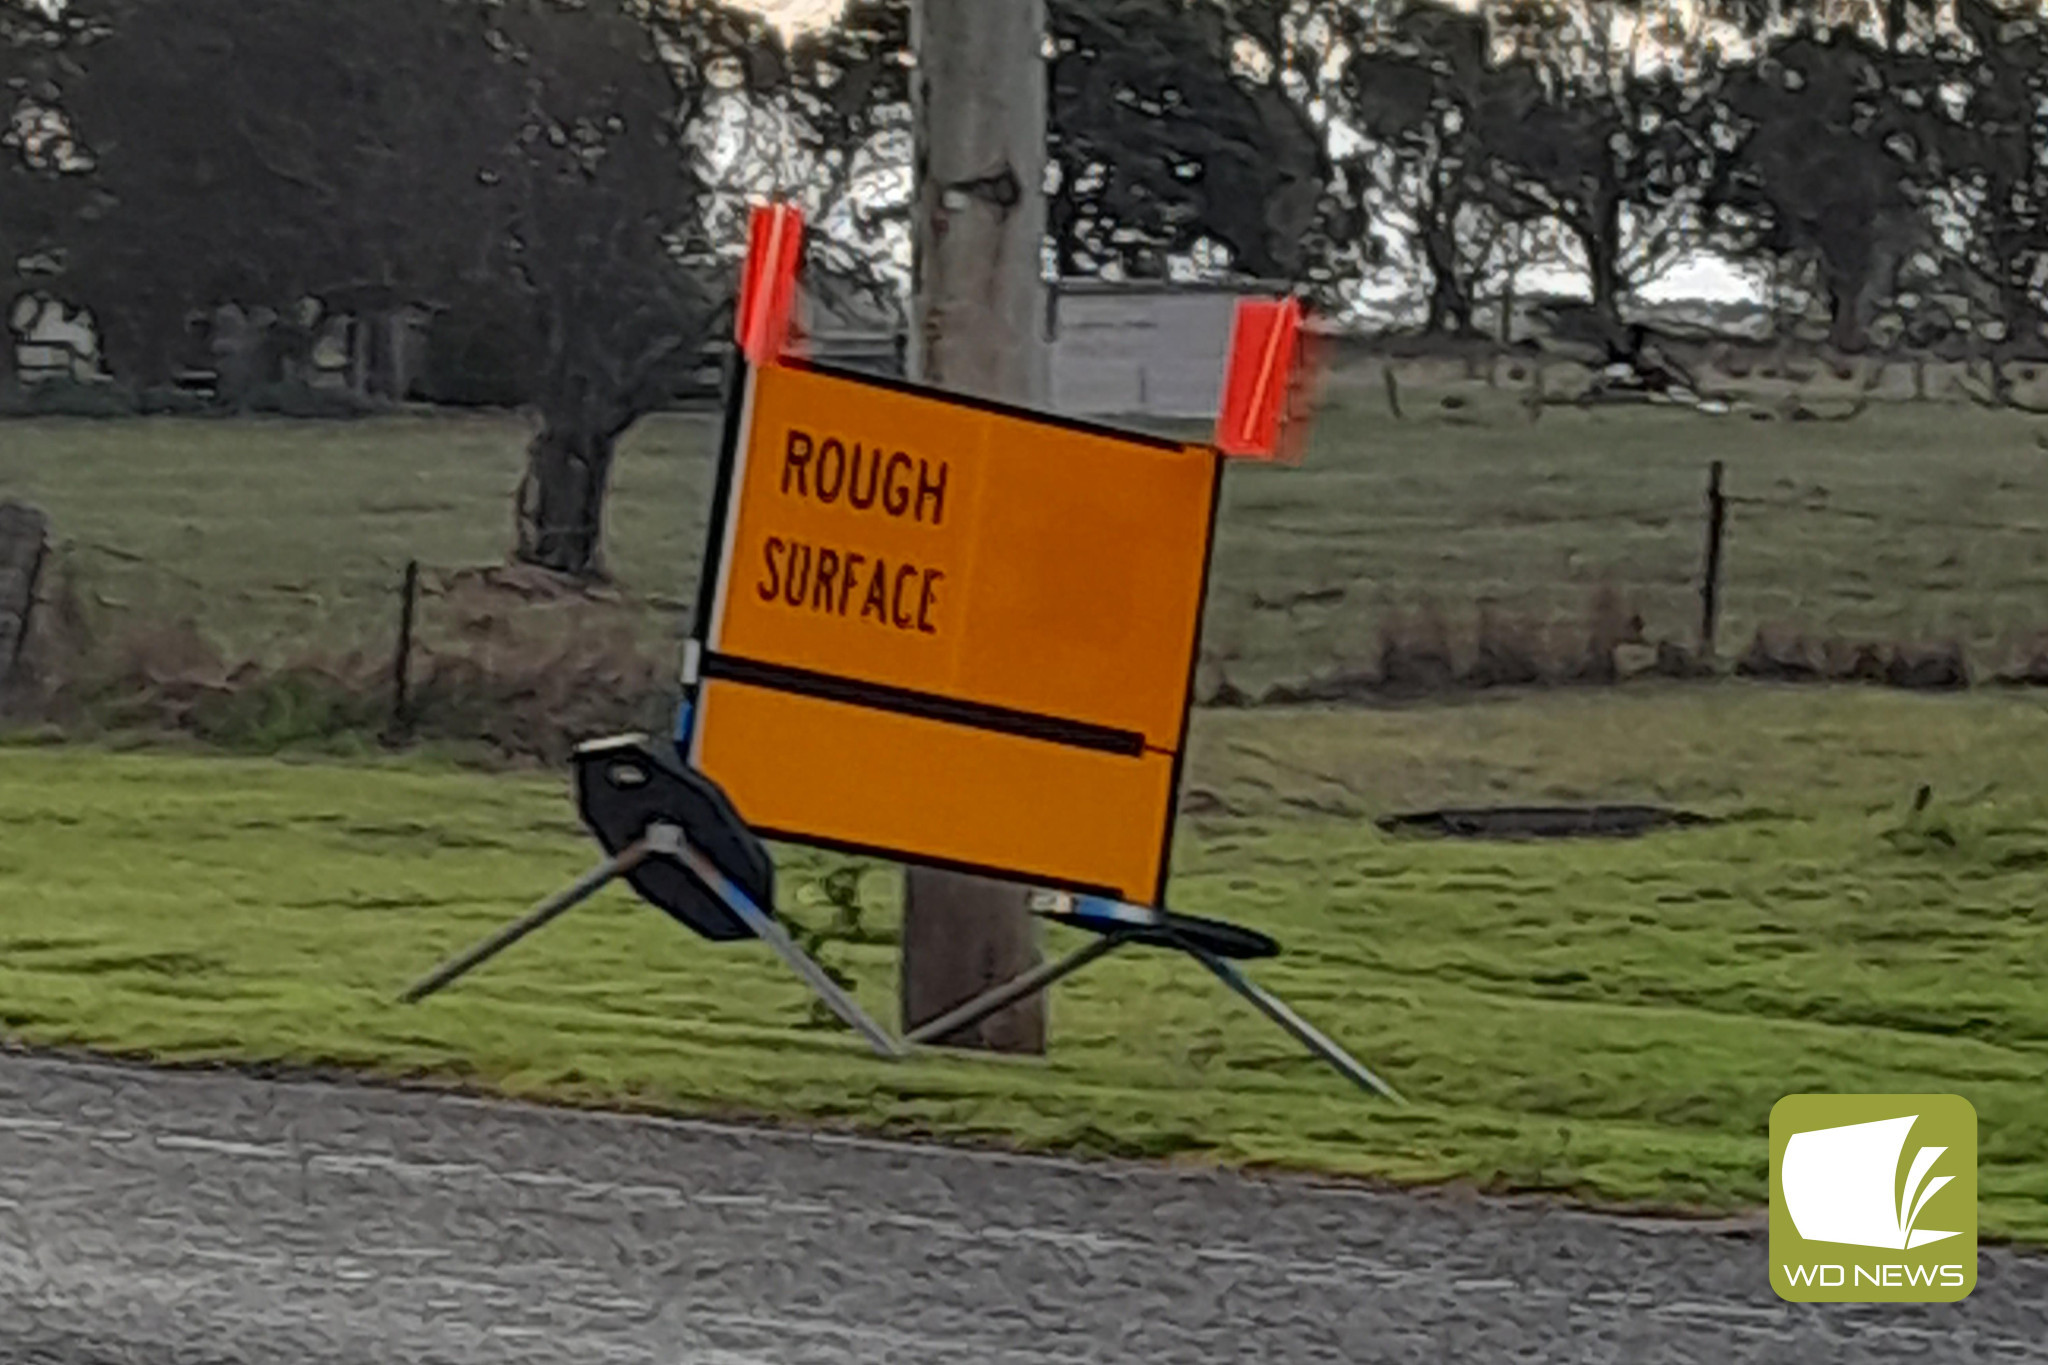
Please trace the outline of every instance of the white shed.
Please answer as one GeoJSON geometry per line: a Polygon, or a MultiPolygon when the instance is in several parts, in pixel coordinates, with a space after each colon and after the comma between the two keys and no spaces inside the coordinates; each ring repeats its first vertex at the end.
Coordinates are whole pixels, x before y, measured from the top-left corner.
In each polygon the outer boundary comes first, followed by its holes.
{"type": "Polygon", "coordinates": [[[1251,281],[1211,284],[1175,282],[1116,283],[1075,280],[1055,285],[1050,302],[1051,404],[1055,411],[1076,416],[1211,420],[1218,413],[1235,303],[1240,297],[1276,297],[1287,292],[1287,286],[1251,281]]]}

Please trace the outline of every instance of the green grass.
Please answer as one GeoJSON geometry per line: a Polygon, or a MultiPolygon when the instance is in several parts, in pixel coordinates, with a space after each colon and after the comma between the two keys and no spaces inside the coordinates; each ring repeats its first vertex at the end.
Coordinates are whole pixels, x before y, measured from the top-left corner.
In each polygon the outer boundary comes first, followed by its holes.
{"type": "MultiPolygon", "coordinates": [[[[896,1066],[869,1058],[843,1033],[805,1028],[806,999],[762,948],[706,946],[622,894],[609,893],[424,1006],[391,1003],[409,979],[589,864],[560,778],[467,773],[420,759],[322,764],[15,745],[0,757],[0,1029],[20,1040],[189,1060],[231,1058],[425,1074],[520,1094],[684,1112],[766,1115],[1020,1144],[1557,1192],[1595,1202],[1729,1210],[1762,1202],[1769,1107],[1794,1090],[1955,1091],[1979,1109],[1985,1232],[2048,1244],[2048,937],[2041,876],[2048,863],[2048,707],[2014,694],[1949,697],[1729,684],[1608,690],[1373,711],[1205,714],[1198,725],[1175,892],[1178,906],[1269,928],[1290,950],[1257,973],[1416,1100],[1401,1110],[1357,1094],[1186,964],[1162,955],[1116,957],[1057,990],[1046,1060],[927,1058],[896,1066]],[[1632,841],[1512,846],[1391,838],[1366,817],[1445,801],[1669,799],[1725,818],[1720,824],[1632,841]],[[1934,788],[1925,812],[1909,810],[1919,784],[1934,788]]],[[[874,1010],[893,1013],[893,875],[872,867],[864,881],[876,941],[830,947],[874,1010]]],[[[820,856],[788,851],[781,898],[796,916],[821,923],[820,856]]]]}
{"type": "MultiPolygon", "coordinates": [[[[2048,623],[2048,461],[2040,419],[1960,405],[1884,403],[1851,422],[1762,422],[1669,409],[1552,410],[1532,427],[1511,390],[1464,385],[1462,410],[1443,410],[1440,387],[1410,391],[1407,420],[1394,421],[1373,383],[1334,382],[1303,468],[1234,470],[1230,477],[1207,629],[1208,678],[1223,672],[1247,689],[1376,660],[1383,628],[1434,608],[1456,643],[1468,648],[1478,603],[1574,649],[1595,593],[1610,585],[1656,636],[1690,643],[1696,626],[1706,464],[1723,458],[1732,495],[1722,640],[1736,650],[1766,621],[1845,640],[1962,640],[1980,668],[1996,668],[2048,623]]],[[[409,556],[446,568],[502,558],[526,426],[508,417],[399,417],[352,422],[166,420],[0,422],[0,492],[45,504],[102,596],[139,617],[192,616],[239,655],[275,656],[312,640],[389,643],[401,566],[409,556]]],[[[617,469],[607,544],[622,587],[639,603],[648,640],[671,638],[685,614],[702,542],[713,419],[675,415],[644,422],[628,435],[617,469]]]]}
{"type": "MultiPolygon", "coordinates": [[[[410,557],[440,569],[502,562],[510,543],[512,502],[529,428],[509,416],[432,415],[349,421],[161,419],[0,421],[0,497],[22,497],[43,507],[103,603],[138,620],[188,616],[236,656],[274,660],[309,642],[347,646],[372,638],[385,647],[396,630],[402,569],[410,557]]],[[[641,423],[617,469],[609,511],[609,559],[617,576],[669,604],[669,619],[649,619],[650,630],[672,634],[702,539],[713,419],[674,415],[641,423]]]]}
{"type": "MultiPolygon", "coordinates": [[[[1418,1100],[1402,1111],[1360,1097],[1186,964],[1160,956],[1115,958],[1057,992],[1049,1059],[872,1061],[840,1033],[806,1027],[807,999],[758,947],[708,947],[614,892],[423,1007],[391,1003],[410,978],[589,863],[560,778],[468,772],[429,758],[312,763],[21,745],[0,752],[0,1034],[157,1057],[339,1064],[581,1102],[784,1117],[1021,1144],[1560,1192],[1591,1201],[1732,1210],[1761,1202],[1768,1109],[1791,1090],[1957,1091],[1980,1109],[1986,1231],[2048,1244],[2048,943],[2041,885],[2048,862],[2048,705],[2016,692],[1947,697],[1733,685],[1628,687],[1333,712],[1204,712],[1197,720],[1175,902],[1274,931],[1290,952],[1258,973],[1418,1100]],[[1718,825],[1626,843],[1454,844],[1383,836],[1370,817],[1439,803],[1666,800],[1725,817],[1718,825]]],[[[1251,688],[1373,661],[1384,629],[1425,630],[1431,608],[1466,648],[1478,603],[1569,648],[1596,591],[1611,586],[1657,637],[1691,639],[1706,462],[1726,459],[1732,510],[1724,640],[1737,647],[1764,621],[1841,639],[1963,639],[1991,667],[2048,619],[2048,461],[2039,420],[1962,406],[1879,404],[1853,423],[1763,423],[1656,409],[1552,410],[1532,427],[1508,390],[1411,387],[1399,422],[1372,385],[1335,383],[1304,468],[1231,472],[1206,633],[1207,673],[1251,688]]],[[[0,422],[0,494],[43,504],[97,606],[139,625],[189,618],[238,658],[390,641],[404,560],[448,569],[502,558],[526,427],[506,417],[406,416],[354,422],[156,420],[0,422]]],[[[628,438],[614,481],[608,553],[642,644],[672,638],[686,611],[703,533],[712,421],[677,415],[643,423],[628,438]]],[[[867,869],[869,940],[830,946],[874,1009],[893,1014],[894,874],[867,869]]],[[[535,637],[505,630],[508,600],[426,599],[423,633],[525,658],[535,637]]],[[[824,858],[787,851],[784,906],[821,925],[824,858]]],[[[611,617],[575,601],[544,608],[598,641],[611,617]]]]}

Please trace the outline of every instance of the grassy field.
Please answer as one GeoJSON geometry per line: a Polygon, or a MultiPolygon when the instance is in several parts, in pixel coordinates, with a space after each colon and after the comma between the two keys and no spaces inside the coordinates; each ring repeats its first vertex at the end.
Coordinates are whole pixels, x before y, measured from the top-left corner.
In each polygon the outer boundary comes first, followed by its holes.
{"type": "MultiPolygon", "coordinates": [[[[1374,383],[1334,382],[1304,468],[1232,471],[1207,628],[1208,684],[1225,675],[1244,690],[1377,663],[1384,631],[1425,638],[1441,628],[1455,652],[1471,653],[1479,608],[1558,655],[1582,648],[1593,599],[1605,587],[1658,638],[1693,642],[1707,463],[1725,459],[1732,494],[1722,647],[1733,654],[1766,622],[1842,640],[1963,641],[1980,671],[1996,670],[2048,628],[2048,431],[2039,419],[1952,404],[1878,404],[1853,422],[1770,422],[1657,408],[1551,409],[1533,426],[1510,388],[1412,389],[1396,421],[1374,383]]],[[[510,538],[510,498],[527,430],[512,418],[405,416],[348,423],[184,420],[0,422],[0,493],[44,504],[96,598],[127,619],[192,617],[235,656],[274,659],[312,643],[389,645],[401,566],[411,556],[443,570],[498,561],[510,538]]],[[[609,537],[613,567],[643,640],[657,653],[683,621],[701,547],[712,420],[677,415],[645,422],[630,434],[617,471],[609,537]]],[[[431,597],[424,629],[456,629],[431,597]]]]}
{"type": "MultiPolygon", "coordinates": [[[[1980,1109],[1986,1231],[2048,1245],[2048,932],[2040,887],[2048,859],[2048,702],[2014,691],[1934,698],[1866,689],[1644,684],[1344,710],[1204,711],[1197,720],[1176,904],[1271,929],[1291,951],[1260,974],[1419,1101],[1399,1112],[1354,1094],[1186,965],[1154,957],[1113,960],[1058,992],[1050,1059],[878,1062],[808,1019],[803,994],[758,948],[711,949],[614,893],[424,1007],[390,1003],[409,978],[589,862],[559,777],[470,771],[433,757],[317,762],[0,744],[0,1034],[168,1058],[336,1063],[585,1102],[787,1117],[1014,1143],[1553,1191],[1595,1201],[1731,1210],[1761,1201],[1768,1109],[1791,1090],[1958,1091],[1980,1109]],[[1626,842],[1502,845],[1389,837],[1371,818],[1446,802],[1665,800],[1720,816],[1718,824],[1626,842]]],[[[1563,657],[1581,646],[1603,589],[1659,638],[1692,639],[1706,463],[1726,459],[1732,508],[1723,643],[1730,653],[1766,622],[1837,640],[1964,640],[1980,670],[2002,666],[2048,624],[2048,426],[1959,404],[1877,404],[1854,422],[1764,422],[1663,409],[1549,410],[1533,425],[1510,387],[1410,385],[1398,420],[1377,386],[1334,383],[1304,468],[1232,471],[1206,634],[1206,677],[1248,690],[1373,665],[1388,634],[1473,650],[1478,611],[1563,657]]],[[[76,597],[114,634],[189,621],[233,660],[390,645],[404,560],[446,572],[502,559],[525,427],[508,417],[411,415],[354,422],[157,420],[0,422],[0,491],[50,511],[76,597]]],[[[657,665],[506,683],[482,703],[610,724],[666,675],[701,548],[712,422],[674,415],[635,428],[613,482],[610,600],[469,597],[432,571],[422,627],[428,646],[550,660],[505,621],[529,612],[565,629],[558,657],[602,656],[615,626],[657,665]]],[[[896,876],[868,867],[862,930],[829,946],[876,1010],[892,1012],[896,876]]],[[[784,905],[822,926],[824,859],[789,851],[784,905]]],[[[260,716],[238,733],[324,734],[320,723],[260,716]]]]}
{"type": "MultiPolygon", "coordinates": [[[[319,763],[12,745],[0,759],[0,1030],[19,1040],[169,1057],[338,1064],[583,1102],[793,1118],[1010,1143],[1549,1191],[1598,1202],[1730,1210],[1764,1199],[1767,1112],[1780,1095],[1803,1090],[1958,1092],[1979,1109],[1985,1232],[2048,1244],[2048,941],[2041,873],[2048,864],[2048,707],[2017,693],[1956,696],[1724,683],[1648,686],[1375,710],[1208,713],[1199,718],[1175,894],[1182,909],[1233,916],[1277,933],[1291,950],[1259,973],[1417,1101],[1400,1110],[1355,1093],[1188,966],[1161,956],[1113,958],[1056,993],[1051,1057],[1034,1062],[933,1058],[896,1066],[867,1058],[844,1033],[806,1028],[804,997],[760,948],[705,946],[618,892],[608,894],[425,1006],[391,1003],[407,980],[589,863],[559,776],[490,776],[415,759],[319,763]],[[1666,799],[1723,818],[1717,824],[1630,841],[1506,845],[1389,837],[1367,817],[1449,801],[1666,799]]],[[[829,946],[875,1010],[892,1010],[894,875],[876,866],[864,875],[866,941],[829,946]]],[[[795,916],[820,924],[822,858],[791,850],[781,898],[795,916]]]]}

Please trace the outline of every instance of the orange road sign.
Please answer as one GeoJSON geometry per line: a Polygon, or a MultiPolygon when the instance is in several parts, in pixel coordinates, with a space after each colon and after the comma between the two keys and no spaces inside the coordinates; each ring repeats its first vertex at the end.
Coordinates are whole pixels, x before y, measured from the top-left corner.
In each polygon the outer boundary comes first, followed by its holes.
{"type": "Polygon", "coordinates": [[[1061,419],[817,365],[742,366],[727,424],[694,660],[690,761],[724,788],[747,821],[766,836],[846,848],[1155,904],[1162,900],[1222,467],[1219,450],[1061,419]]]}

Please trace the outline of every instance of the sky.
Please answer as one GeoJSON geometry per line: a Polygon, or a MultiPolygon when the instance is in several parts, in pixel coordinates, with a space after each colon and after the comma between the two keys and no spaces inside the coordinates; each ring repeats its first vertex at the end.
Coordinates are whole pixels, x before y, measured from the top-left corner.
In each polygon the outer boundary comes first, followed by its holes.
{"type": "Polygon", "coordinates": [[[739,0],[743,6],[761,12],[786,32],[802,28],[827,24],[834,18],[841,7],[841,0],[739,0]]]}

